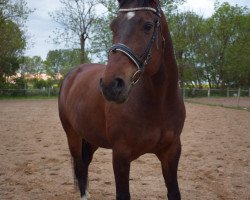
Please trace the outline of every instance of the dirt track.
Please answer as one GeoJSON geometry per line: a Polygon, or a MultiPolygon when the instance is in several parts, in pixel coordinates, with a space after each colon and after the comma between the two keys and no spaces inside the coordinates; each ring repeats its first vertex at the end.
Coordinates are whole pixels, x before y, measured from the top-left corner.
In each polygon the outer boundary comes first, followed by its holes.
{"type": "MultiPolygon", "coordinates": [[[[80,199],[75,191],[72,175],[71,162],[67,146],[66,138],[58,119],[57,106],[56,100],[0,100],[0,199],[20,199],[25,200],[42,199],[55,200],[80,199]]],[[[179,181],[183,200],[213,200],[220,199],[229,200],[233,199],[244,200],[250,199],[250,112],[209,106],[187,104],[187,118],[182,137],[183,149],[179,167],[179,181]]],[[[159,162],[153,155],[145,155],[132,163],[130,184],[132,200],[149,200],[166,199],[166,190],[164,185],[159,162]]],[[[115,199],[114,190],[114,180],[111,161],[111,150],[98,149],[90,168],[90,192],[93,200],[115,199]]]]}

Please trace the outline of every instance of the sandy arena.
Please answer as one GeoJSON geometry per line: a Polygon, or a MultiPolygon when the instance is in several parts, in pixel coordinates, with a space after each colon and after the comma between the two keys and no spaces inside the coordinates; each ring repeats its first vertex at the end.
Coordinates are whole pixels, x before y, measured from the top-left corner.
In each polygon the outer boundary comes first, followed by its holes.
{"type": "MultiPolygon", "coordinates": [[[[79,193],[75,190],[70,158],[65,134],[59,122],[56,100],[0,100],[0,200],[68,200],[79,199],[79,193]]],[[[183,200],[250,200],[250,111],[238,110],[186,103],[187,117],[182,137],[182,155],[180,160],[178,177],[183,200]]],[[[130,187],[132,200],[153,200],[166,199],[166,192],[159,162],[154,155],[144,155],[131,164],[130,187]]],[[[89,171],[91,200],[115,200],[115,187],[111,159],[111,150],[99,149],[94,156],[89,171]]]]}

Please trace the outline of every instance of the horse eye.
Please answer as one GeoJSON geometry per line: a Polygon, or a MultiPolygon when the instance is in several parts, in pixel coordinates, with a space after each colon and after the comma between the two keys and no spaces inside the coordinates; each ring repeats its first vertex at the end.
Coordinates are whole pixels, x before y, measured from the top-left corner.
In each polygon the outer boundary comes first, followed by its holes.
{"type": "Polygon", "coordinates": [[[144,26],[145,33],[146,32],[151,32],[149,31],[153,28],[153,24],[151,23],[146,23],[144,26]]]}

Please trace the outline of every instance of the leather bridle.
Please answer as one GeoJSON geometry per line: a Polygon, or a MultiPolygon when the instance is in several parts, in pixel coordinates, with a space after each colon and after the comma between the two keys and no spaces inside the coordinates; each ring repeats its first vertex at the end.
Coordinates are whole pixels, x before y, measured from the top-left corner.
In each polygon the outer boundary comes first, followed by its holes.
{"type": "Polygon", "coordinates": [[[157,15],[157,19],[155,23],[154,30],[150,40],[149,41],[143,54],[140,56],[133,52],[133,50],[124,44],[120,43],[115,44],[110,48],[109,53],[119,51],[123,53],[130,58],[137,67],[138,70],[136,71],[132,77],[132,85],[136,84],[139,80],[148,62],[151,58],[151,51],[154,43],[157,37],[158,32],[160,28],[160,19],[161,15],[160,11],[160,7],[158,5],[157,9],[150,7],[143,7],[133,8],[123,9],[119,9],[119,12],[124,12],[143,11],[150,11],[157,15]]]}

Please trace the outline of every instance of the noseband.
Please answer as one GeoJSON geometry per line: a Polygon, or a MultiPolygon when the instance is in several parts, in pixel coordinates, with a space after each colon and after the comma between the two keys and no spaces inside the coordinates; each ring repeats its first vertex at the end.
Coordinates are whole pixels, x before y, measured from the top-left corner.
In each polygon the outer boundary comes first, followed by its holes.
{"type": "Polygon", "coordinates": [[[123,12],[142,11],[150,11],[157,15],[157,21],[155,22],[154,31],[149,42],[148,43],[144,52],[141,56],[139,56],[135,53],[127,46],[125,44],[119,43],[115,44],[110,48],[109,53],[118,51],[122,52],[132,60],[137,67],[138,69],[135,73],[132,78],[132,85],[136,84],[139,80],[141,75],[143,72],[145,67],[148,63],[148,62],[151,58],[151,52],[152,48],[157,36],[158,31],[160,27],[160,18],[161,16],[159,7],[156,9],[149,7],[141,7],[137,8],[121,9],[120,8],[119,12],[123,12]]]}

